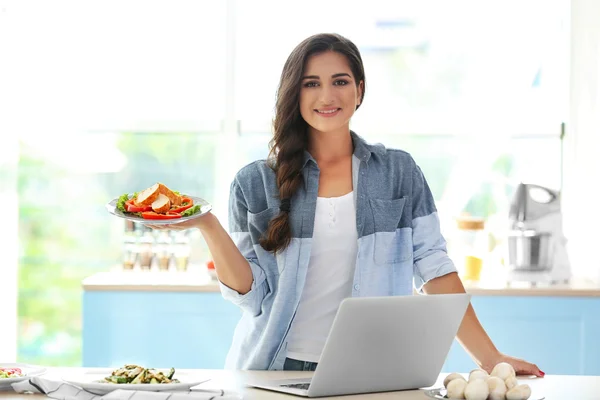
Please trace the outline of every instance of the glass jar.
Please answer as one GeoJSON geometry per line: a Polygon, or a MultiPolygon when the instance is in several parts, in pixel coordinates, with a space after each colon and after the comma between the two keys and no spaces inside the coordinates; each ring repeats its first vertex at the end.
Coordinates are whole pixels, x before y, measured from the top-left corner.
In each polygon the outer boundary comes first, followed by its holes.
{"type": "Polygon", "coordinates": [[[483,266],[483,262],[488,252],[487,235],[485,231],[485,222],[483,218],[473,217],[464,217],[462,216],[457,219],[457,231],[454,242],[454,260],[460,275],[463,280],[470,281],[479,281],[481,277],[481,273],[483,266]]]}
{"type": "Polygon", "coordinates": [[[126,221],[123,243],[123,262],[122,266],[123,270],[132,270],[137,262],[138,258],[137,235],[136,237],[135,227],[131,221],[126,221]]]}
{"type": "Polygon", "coordinates": [[[143,233],[138,242],[139,246],[139,262],[141,270],[150,270],[154,256],[153,252],[154,242],[154,237],[151,228],[146,228],[143,233]]]}
{"type": "Polygon", "coordinates": [[[173,255],[175,262],[175,266],[177,271],[187,271],[191,250],[190,239],[188,235],[188,231],[178,231],[174,233],[173,244],[173,255]]]}
{"type": "Polygon", "coordinates": [[[158,235],[156,242],[155,249],[155,254],[154,254],[159,270],[164,271],[170,270],[169,269],[171,258],[171,237],[167,231],[161,231],[158,235]]]}

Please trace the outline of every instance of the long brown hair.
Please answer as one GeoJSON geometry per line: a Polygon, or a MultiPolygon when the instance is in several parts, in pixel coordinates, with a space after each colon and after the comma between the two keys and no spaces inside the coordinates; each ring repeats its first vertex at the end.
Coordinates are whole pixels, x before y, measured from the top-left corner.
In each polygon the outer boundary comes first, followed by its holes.
{"type": "Polygon", "coordinates": [[[308,145],[308,125],[302,117],[300,112],[299,103],[302,78],[307,60],[310,56],[328,51],[333,51],[344,55],[347,59],[357,85],[362,81],[364,86],[358,108],[364,99],[365,77],[363,63],[359,50],[352,42],[338,34],[317,34],[302,41],[290,54],[283,68],[277,93],[275,116],[273,123],[274,134],[270,144],[270,157],[271,166],[276,173],[277,183],[282,204],[279,214],[269,222],[267,230],[262,237],[260,243],[265,250],[275,253],[286,248],[289,244],[292,237],[289,216],[290,202],[303,180],[302,169],[304,156],[304,152],[308,145]]]}

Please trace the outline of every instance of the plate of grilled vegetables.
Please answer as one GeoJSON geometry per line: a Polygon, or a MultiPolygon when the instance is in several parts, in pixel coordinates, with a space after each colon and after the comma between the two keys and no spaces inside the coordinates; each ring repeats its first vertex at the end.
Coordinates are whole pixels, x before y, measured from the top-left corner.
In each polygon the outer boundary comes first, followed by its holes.
{"type": "Polygon", "coordinates": [[[171,189],[162,183],[156,183],[150,187],[134,193],[125,193],[106,204],[107,211],[112,214],[118,217],[142,223],[155,225],[174,224],[197,218],[211,211],[212,207],[210,203],[201,198],[180,193],[171,189]]]}
{"type": "Polygon", "coordinates": [[[31,377],[41,375],[46,372],[46,368],[44,367],[34,365],[17,363],[0,363],[0,389],[9,388],[14,383],[28,379],[31,377]]]}
{"type": "Polygon", "coordinates": [[[152,391],[186,391],[195,386],[207,381],[196,375],[178,371],[177,374],[174,368],[167,370],[160,370],[152,368],[147,368],[133,364],[127,364],[120,368],[116,369],[91,369],[81,376],[75,377],[63,377],[64,381],[95,394],[105,394],[118,389],[129,390],[152,391]]]}

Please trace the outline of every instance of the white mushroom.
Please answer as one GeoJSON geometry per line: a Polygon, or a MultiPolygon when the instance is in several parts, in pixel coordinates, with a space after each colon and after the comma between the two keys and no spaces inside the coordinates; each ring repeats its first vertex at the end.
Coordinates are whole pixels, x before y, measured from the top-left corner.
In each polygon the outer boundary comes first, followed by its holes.
{"type": "Polygon", "coordinates": [[[486,370],[480,369],[475,369],[470,372],[468,381],[470,382],[473,380],[477,379],[481,379],[485,381],[489,376],[489,375],[486,370]]]}
{"type": "Polygon", "coordinates": [[[506,385],[508,390],[509,390],[518,385],[519,384],[517,378],[513,376],[506,379],[505,382],[506,385]]]}
{"type": "Polygon", "coordinates": [[[447,390],[447,397],[451,399],[465,399],[465,389],[467,385],[466,380],[457,378],[452,380],[448,383],[447,390]]]}
{"type": "Polygon", "coordinates": [[[458,373],[451,373],[445,378],[443,383],[445,388],[448,388],[448,385],[452,380],[457,379],[461,379],[465,381],[467,380],[460,374],[458,373]]]}
{"type": "Polygon", "coordinates": [[[488,378],[487,382],[489,390],[489,395],[488,400],[505,400],[505,396],[507,389],[505,382],[497,376],[492,376],[488,378]]]}
{"type": "Polygon", "coordinates": [[[489,390],[488,385],[485,380],[481,379],[474,379],[468,383],[464,391],[465,399],[470,400],[486,400],[489,394],[489,390]]]}
{"type": "Polygon", "coordinates": [[[498,377],[503,380],[506,380],[507,378],[516,376],[515,370],[514,369],[511,364],[505,362],[501,362],[494,367],[490,375],[498,377]]]}
{"type": "Polygon", "coordinates": [[[521,384],[516,386],[509,390],[506,394],[506,399],[509,400],[527,400],[531,395],[531,388],[526,384],[521,384]]]}

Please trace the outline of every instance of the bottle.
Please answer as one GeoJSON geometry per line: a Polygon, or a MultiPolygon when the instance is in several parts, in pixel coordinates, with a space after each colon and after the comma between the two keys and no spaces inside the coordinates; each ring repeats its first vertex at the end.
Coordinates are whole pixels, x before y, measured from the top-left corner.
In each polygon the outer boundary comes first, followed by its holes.
{"type": "Polygon", "coordinates": [[[485,230],[485,222],[483,218],[475,217],[462,216],[457,219],[457,227],[458,229],[454,244],[455,260],[459,274],[463,280],[470,281],[479,281],[481,277],[481,273],[483,266],[483,262],[486,257],[488,251],[487,236],[485,230]]]}
{"type": "Polygon", "coordinates": [[[124,245],[123,252],[123,262],[122,266],[123,270],[132,270],[137,262],[138,257],[137,244],[136,245],[137,240],[136,236],[134,222],[126,220],[123,244],[124,245]]]}
{"type": "Polygon", "coordinates": [[[153,252],[154,242],[154,238],[151,228],[145,228],[141,237],[140,237],[138,242],[140,251],[139,258],[139,262],[141,270],[150,270],[154,256],[153,252]]]}
{"type": "Polygon", "coordinates": [[[156,243],[154,255],[156,259],[158,265],[158,269],[162,271],[168,271],[169,269],[171,257],[171,238],[168,232],[163,231],[158,234],[158,237],[156,243]]]}
{"type": "Polygon", "coordinates": [[[182,272],[187,270],[191,251],[190,240],[187,231],[179,231],[174,233],[173,248],[173,255],[175,260],[175,264],[176,270],[182,272]]]}

